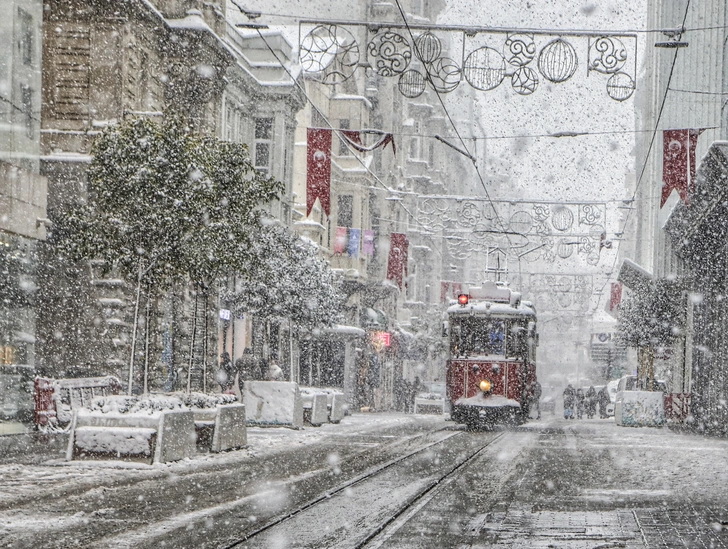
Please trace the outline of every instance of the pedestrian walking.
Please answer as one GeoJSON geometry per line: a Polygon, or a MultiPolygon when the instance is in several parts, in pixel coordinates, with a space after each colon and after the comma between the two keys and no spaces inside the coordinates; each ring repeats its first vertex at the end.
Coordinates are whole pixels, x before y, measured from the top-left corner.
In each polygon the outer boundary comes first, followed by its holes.
{"type": "Polygon", "coordinates": [[[564,419],[574,419],[575,391],[570,383],[565,390],[563,394],[564,404],[564,419]]]}
{"type": "Polygon", "coordinates": [[[537,419],[541,419],[540,405],[540,401],[542,394],[542,386],[537,380],[534,385],[533,392],[533,404],[537,412],[537,419]]]}
{"type": "Polygon", "coordinates": [[[260,371],[258,363],[255,358],[252,351],[249,347],[245,347],[242,357],[237,360],[235,364],[237,373],[241,382],[260,379],[260,371]]]}
{"type": "Polygon", "coordinates": [[[595,388],[592,386],[590,386],[587,391],[585,397],[585,409],[588,419],[592,419],[596,413],[597,399],[597,394],[595,388]]]}
{"type": "Polygon", "coordinates": [[[597,397],[599,408],[599,414],[601,419],[605,419],[609,417],[608,416],[607,409],[611,401],[606,385],[599,392],[597,397]]]}
{"type": "Polygon", "coordinates": [[[582,419],[584,414],[584,410],[585,396],[584,392],[582,388],[578,388],[576,391],[576,411],[577,419],[582,419]]]}

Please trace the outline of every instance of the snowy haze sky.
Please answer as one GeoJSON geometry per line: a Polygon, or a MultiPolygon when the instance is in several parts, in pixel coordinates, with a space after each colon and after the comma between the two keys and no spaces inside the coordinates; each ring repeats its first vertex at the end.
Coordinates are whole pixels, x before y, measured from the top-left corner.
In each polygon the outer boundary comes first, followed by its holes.
{"type": "MultiPolygon", "coordinates": [[[[635,170],[633,152],[635,134],[634,102],[640,91],[638,62],[637,92],[623,104],[610,99],[606,93],[607,76],[593,72],[588,77],[586,69],[588,45],[587,38],[567,38],[576,49],[579,58],[577,71],[571,79],[561,84],[552,84],[542,78],[535,93],[529,96],[521,96],[514,92],[507,77],[497,89],[487,92],[474,90],[464,80],[459,86],[473,92],[482,117],[478,126],[459,112],[457,93],[442,95],[461,133],[500,139],[478,140],[476,145],[469,141],[468,147],[479,152],[485,147],[487,160],[481,171],[486,180],[490,178],[503,182],[493,189],[499,198],[545,200],[618,200],[631,194],[624,186],[635,170]],[[565,131],[570,132],[627,132],[608,135],[590,135],[571,138],[524,137],[565,131]]],[[[622,0],[592,1],[566,0],[518,0],[484,2],[477,0],[441,0],[444,7],[437,19],[438,24],[564,30],[617,31],[644,29],[646,24],[646,0],[626,3],[622,0]]],[[[357,1],[327,0],[238,0],[245,8],[262,12],[260,23],[289,23],[282,29],[296,50],[299,30],[295,17],[274,18],[269,14],[322,19],[352,19],[353,10],[344,9],[347,5],[356,6],[357,1]]],[[[502,50],[505,35],[479,35],[475,39],[466,39],[466,53],[484,44],[502,50]]],[[[462,55],[461,33],[452,33],[453,47],[449,55],[460,62],[462,55]]],[[[644,53],[645,44],[644,35],[638,35],[637,58],[644,53]]],[[[554,37],[535,37],[538,50],[554,37]]],[[[630,59],[624,70],[635,78],[634,60],[630,59]]],[[[626,42],[631,57],[634,49],[626,42]]],[[[529,65],[535,68],[536,59],[529,65]]]]}

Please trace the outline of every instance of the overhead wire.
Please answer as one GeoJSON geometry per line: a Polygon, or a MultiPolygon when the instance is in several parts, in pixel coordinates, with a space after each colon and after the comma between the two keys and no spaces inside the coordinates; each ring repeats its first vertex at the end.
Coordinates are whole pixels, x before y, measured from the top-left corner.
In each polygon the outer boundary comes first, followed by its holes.
{"type": "MultiPolygon", "coordinates": [[[[463,139],[442,98],[433,81],[429,70],[425,70],[428,80],[446,116],[457,136],[464,150],[467,152],[471,159],[475,159],[463,139]]],[[[423,57],[418,44],[415,38],[404,11],[399,0],[395,0],[397,6],[407,30],[414,45],[415,52],[420,62],[426,67],[423,57]]],[[[477,160],[472,162],[486,197],[491,204],[494,210],[496,219],[505,234],[506,230],[505,224],[496,210],[484,180],[477,164],[477,160]]],[[[510,239],[506,233],[507,240],[511,243],[510,239]]]]}
{"type": "MultiPolygon", "coordinates": [[[[728,25],[719,25],[717,26],[710,26],[674,29],[670,28],[650,28],[600,29],[596,31],[592,29],[564,29],[535,27],[514,29],[502,27],[478,27],[478,32],[484,33],[505,33],[511,31],[525,33],[562,35],[577,34],[621,35],[634,34],[672,34],[676,32],[683,33],[727,29],[728,25]]],[[[388,24],[395,24],[394,22],[380,21],[374,21],[359,19],[347,20],[327,18],[317,18],[313,19],[309,16],[289,13],[277,13],[253,10],[243,10],[237,3],[233,2],[251,21],[261,16],[292,20],[299,23],[312,24],[343,24],[368,26],[386,29],[388,24]]],[[[473,32],[473,26],[459,25],[451,26],[463,32],[473,32]]],[[[256,24],[242,25],[255,30],[256,24]]],[[[420,25],[415,27],[419,29],[420,25]]]]}
{"type": "MultiPolygon", "coordinates": [[[[377,176],[355,152],[345,139],[338,128],[334,128],[332,124],[319,108],[315,104],[306,91],[281,60],[276,53],[259,28],[256,29],[259,36],[279,64],[289,76],[294,84],[302,93],[311,106],[325,122],[337,135],[351,152],[354,157],[373,178],[378,183],[387,191],[394,195],[398,194],[396,190],[389,187],[377,176]]],[[[401,201],[397,201],[399,205],[410,217],[413,221],[429,231],[431,229],[417,219],[401,201]]],[[[439,250],[435,250],[440,254],[439,250]]]]}
{"type": "MultiPolygon", "coordinates": [[[[671,90],[670,85],[675,69],[678,53],[680,49],[676,48],[674,54],[670,70],[665,87],[665,89],[652,133],[652,134],[639,177],[632,195],[632,200],[634,200],[640,188],[652,151],[666,103],[668,94],[671,90]]],[[[633,209],[627,210],[622,228],[622,235],[628,225],[633,209]]],[[[619,246],[616,248],[611,273],[614,273],[619,256],[619,246]]],[[[686,8],[682,24],[683,28],[689,12],[691,0],[687,0],[686,8]]],[[[602,293],[611,279],[607,277],[600,291],[602,293]]],[[[594,310],[595,313],[599,305],[599,301],[594,310]]]]}

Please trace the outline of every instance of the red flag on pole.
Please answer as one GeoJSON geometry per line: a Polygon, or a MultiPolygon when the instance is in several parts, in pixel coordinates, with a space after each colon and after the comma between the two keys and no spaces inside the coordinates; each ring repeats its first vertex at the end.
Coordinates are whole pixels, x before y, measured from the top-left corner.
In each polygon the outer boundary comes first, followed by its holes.
{"type": "Polygon", "coordinates": [[[660,208],[662,208],[673,190],[677,190],[680,198],[685,204],[689,204],[689,195],[692,189],[696,173],[696,149],[698,136],[705,130],[702,129],[681,129],[677,130],[663,130],[663,184],[660,208]]]}
{"type": "Polygon", "coordinates": [[[387,270],[387,279],[396,281],[401,290],[403,283],[403,279],[407,274],[408,242],[407,236],[402,233],[392,233],[390,239],[390,247],[387,270]]]}
{"type": "Polygon", "coordinates": [[[330,216],[330,194],[332,129],[308,128],[307,135],[307,216],[309,216],[317,197],[325,214],[330,216]]]}

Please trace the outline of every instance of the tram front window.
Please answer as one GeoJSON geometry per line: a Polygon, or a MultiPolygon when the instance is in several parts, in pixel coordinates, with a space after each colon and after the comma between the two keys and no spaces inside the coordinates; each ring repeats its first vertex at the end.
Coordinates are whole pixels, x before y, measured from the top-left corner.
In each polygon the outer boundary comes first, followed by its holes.
{"type": "Polygon", "coordinates": [[[466,318],[455,321],[451,331],[451,353],[455,356],[503,355],[505,340],[505,320],[490,319],[466,318]]]}

